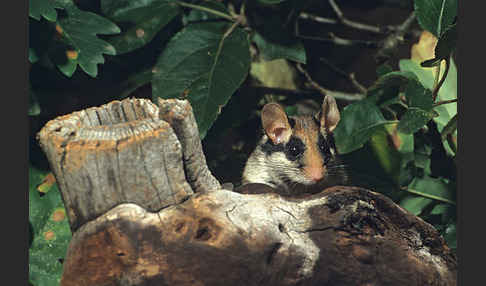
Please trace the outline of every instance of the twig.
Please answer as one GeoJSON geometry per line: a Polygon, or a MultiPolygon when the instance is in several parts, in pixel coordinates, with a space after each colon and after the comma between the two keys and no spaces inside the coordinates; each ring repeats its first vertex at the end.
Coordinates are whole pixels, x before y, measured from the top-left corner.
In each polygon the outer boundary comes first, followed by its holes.
{"type": "MultiPolygon", "coordinates": [[[[442,77],[438,84],[435,88],[432,94],[433,101],[434,103],[438,95],[439,90],[445,81],[446,77],[447,77],[450,65],[450,58],[447,58],[446,61],[446,65],[444,73],[442,76],[442,77]]],[[[438,71],[440,71],[439,69],[438,71]]]]}
{"type": "Polygon", "coordinates": [[[312,78],[307,71],[303,69],[302,65],[298,62],[297,67],[298,71],[302,73],[313,88],[314,88],[320,93],[325,96],[326,95],[331,95],[337,99],[340,99],[350,101],[354,101],[363,99],[365,97],[364,94],[356,93],[347,93],[339,91],[333,91],[325,88],[320,85],[312,79],[312,78]]]}
{"type": "Polygon", "coordinates": [[[433,107],[439,106],[444,104],[455,103],[453,102],[458,102],[458,101],[457,97],[456,99],[446,100],[437,102],[433,104],[433,107]]]}
{"type": "Polygon", "coordinates": [[[379,47],[378,42],[374,41],[354,40],[346,39],[336,36],[332,33],[329,33],[330,38],[324,38],[318,37],[297,35],[297,37],[302,39],[320,41],[333,43],[337,45],[349,46],[356,45],[363,45],[366,47],[371,48],[375,48],[379,47]]]}
{"type": "Polygon", "coordinates": [[[410,29],[416,18],[415,14],[413,11],[407,18],[404,22],[397,26],[395,26],[395,30],[391,34],[381,41],[381,48],[376,54],[375,58],[378,64],[382,64],[383,63],[390,58],[390,56],[398,45],[404,42],[405,35],[406,35],[408,30],[410,29]]]}
{"type": "Polygon", "coordinates": [[[190,8],[202,11],[219,16],[233,22],[237,20],[236,19],[230,15],[227,14],[219,11],[215,10],[202,6],[184,2],[180,1],[176,1],[175,3],[181,6],[190,8]]]}
{"type": "Polygon", "coordinates": [[[311,20],[319,23],[328,24],[338,24],[338,21],[335,19],[326,18],[310,14],[303,12],[302,11],[299,15],[299,18],[307,20],[311,20]]]}
{"type": "MultiPolygon", "coordinates": [[[[344,14],[334,0],[329,0],[329,3],[337,16],[340,23],[347,26],[360,30],[366,31],[378,34],[383,34],[395,29],[393,26],[388,26],[382,27],[366,24],[361,23],[350,20],[344,17],[344,14]]],[[[317,17],[316,15],[314,19],[317,17]]]]}
{"type": "Polygon", "coordinates": [[[366,88],[357,81],[354,73],[347,73],[336,66],[325,58],[321,58],[319,59],[323,62],[336,73],[348,79],[359,92],[364,94],[367,92],[367,88],[366,88]]]}

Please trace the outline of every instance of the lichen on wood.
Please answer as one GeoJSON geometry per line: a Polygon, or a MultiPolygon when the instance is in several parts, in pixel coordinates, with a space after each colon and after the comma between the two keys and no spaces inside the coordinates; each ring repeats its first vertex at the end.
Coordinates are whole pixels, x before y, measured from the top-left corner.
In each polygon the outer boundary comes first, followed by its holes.
{"type": "Polygon", "coordinates": [[[232,190],[222,189],[207,167],[192,109],[187,101],[163,100],[159,102],[160,109],[149,101],[141,99],[127,99],[65,115],[48,122],[39,135],[40,143],[47,156],[60,188],[73,233],[63,266],[62,286],[153,285],[412,285],[456,285],[457,259],[442,238],[432,226],[398,206],[385,196],[365,189],[348,186],[335,186],[313,195],[283,196],[276,190],[263,184],[248,184],[232,190]]]}
{"type": "Polygon", "coordinates": [[[121,203],[135,203],[153,212],[186,199],[193,192],[186,180],[182,163],[182,148],[170,125],[166,122],[158,118],[158,107],[147,100],[135,99],[128,99],[121,101],[114,101],[100,107],[94,107],[57,118],[47,123],[39,134],[40,144],[47,156],[60,188],[72,229],[76,230],[79,226],[121,203]]]}

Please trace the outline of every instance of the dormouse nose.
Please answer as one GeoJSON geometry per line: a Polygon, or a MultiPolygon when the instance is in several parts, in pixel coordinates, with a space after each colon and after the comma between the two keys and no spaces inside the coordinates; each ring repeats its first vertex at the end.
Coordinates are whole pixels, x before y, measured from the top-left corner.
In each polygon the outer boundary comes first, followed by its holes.
{"type": "Polygon", "coordinates": [[[306,174],[309,178],[310,179],[316,182],[321,180],[323,178],[324,174],[324,167],[320,166],[311,166],[307,168],[306,169],[306,174]]]}

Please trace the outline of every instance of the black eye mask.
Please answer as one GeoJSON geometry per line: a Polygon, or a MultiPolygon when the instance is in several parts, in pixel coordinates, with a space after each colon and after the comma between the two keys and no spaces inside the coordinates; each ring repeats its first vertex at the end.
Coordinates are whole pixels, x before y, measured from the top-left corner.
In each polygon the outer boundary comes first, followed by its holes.
{"type": "Polygon", "coordinates": [[[331,148],[333,148],[334,143],[332,139],[332,136],[329,136],[331,140],[328,140],[327,141],[321,133],[318,138],[318,142],[317,142],[319,149],[323,155],[324,159],[324,165],[327,165],[332,157],[331,148]]]}
{"type": "Polygon", "coordinates": [[[294,161],[301,157],[304,152],[306,148],[302,140],[296,137],[292,136],[289,140],[289,142],[285,145],[285,149],[284,152],[286,156],[286,158],[290,161],[294,161]]]}

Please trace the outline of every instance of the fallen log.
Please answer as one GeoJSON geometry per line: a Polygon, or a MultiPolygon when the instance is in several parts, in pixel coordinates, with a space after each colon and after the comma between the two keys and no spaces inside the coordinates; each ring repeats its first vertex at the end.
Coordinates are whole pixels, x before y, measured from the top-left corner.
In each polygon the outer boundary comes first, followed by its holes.
{"type": "Polygon", "coordinates": [[[64,116],[47,123],[39,135],[41,146],[46,153],[60,188],[73,232],[73,236],[66,255],[61,285],[341,285],[456,285],[457,260],[443,239],[432,226],[403,209],[381,194],[357,187],[335,186],[316,194],[298,198],[282,196],[275,190],[262,184],[249,184],[233,190],[224,190],[207,168],[190,104],[186,101],[166,100],[158,102],[160,109],[147,100],[128,99],[64,116]]]}

